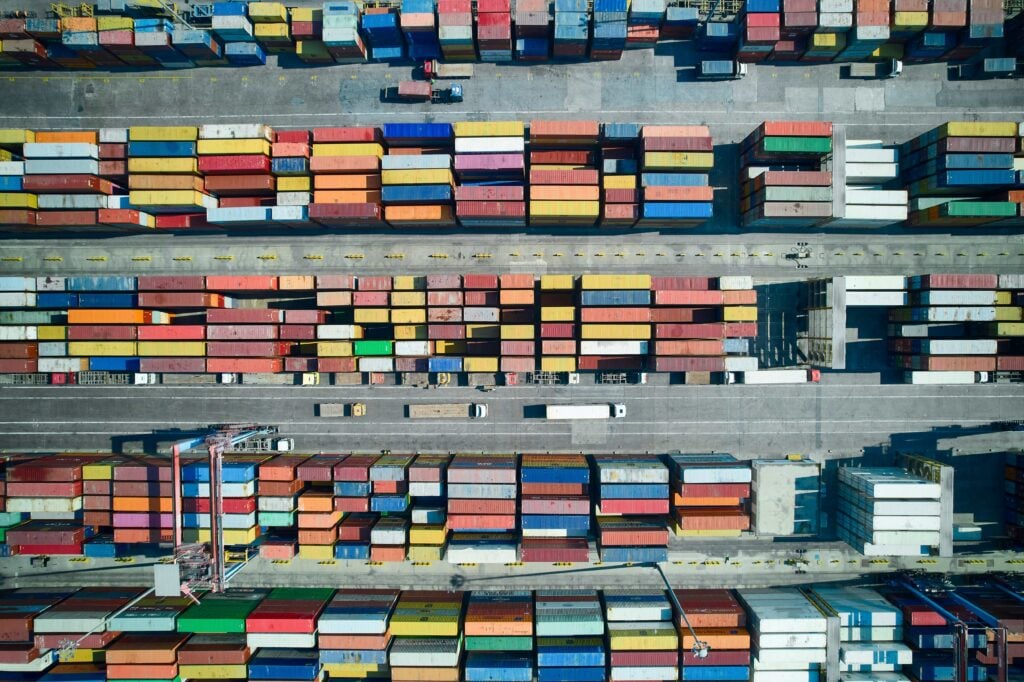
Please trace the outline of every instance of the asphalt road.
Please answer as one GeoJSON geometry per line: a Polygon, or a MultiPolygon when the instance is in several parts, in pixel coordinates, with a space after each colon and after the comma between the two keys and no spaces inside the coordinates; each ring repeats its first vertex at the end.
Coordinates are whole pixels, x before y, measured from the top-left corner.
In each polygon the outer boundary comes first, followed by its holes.
{"type": "Polygon", "coordinates": [[[726,452],[744,457],[777,456],[800,452],[825,458],[858,455],[868,448],[887,443],[892,434],[926,434],[949,427],[979,427],[994,421],[1018,418],[1024,409],[1024,393],[1018,385],[930,386],[825,384],[785,386],[578,386],[502,388],[488,394],[467,388],[422,389],[405,387],[283,387],[199,386],[6,388],[0,397],[0,446],[5,451],[109,450],[116,445],[138,450],[154,431],[190,429],[214,423],[253,422],[280,426],[281,434],[294,437],[299,452],[395,451],[494,452],[726,452]],[[627,418],[603,421],[549,422],[539,417],[544,403],[626,403],[627,418]],[[490,415],[482,420],[411,420],[404,416],[409,403],[486,402],[490,415]],[[317,403],[359,401],[367,404],[366,418],[325,419],[314,416],[317,403]]]}

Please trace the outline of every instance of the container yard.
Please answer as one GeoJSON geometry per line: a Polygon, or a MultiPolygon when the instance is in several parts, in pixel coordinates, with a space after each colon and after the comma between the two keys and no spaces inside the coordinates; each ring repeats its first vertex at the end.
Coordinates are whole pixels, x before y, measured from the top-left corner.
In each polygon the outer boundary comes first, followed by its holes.
{"type": "Polygon", "coordinates": [[[294,2],[118,0],[78,3],[23,0],[0,8],[0,536],[0,681],[125,682],[392,680],[399,682],[1018,682],[1024,680],[1024,344],[1024,9],[1019,0],[298,0],[294,2]]]}

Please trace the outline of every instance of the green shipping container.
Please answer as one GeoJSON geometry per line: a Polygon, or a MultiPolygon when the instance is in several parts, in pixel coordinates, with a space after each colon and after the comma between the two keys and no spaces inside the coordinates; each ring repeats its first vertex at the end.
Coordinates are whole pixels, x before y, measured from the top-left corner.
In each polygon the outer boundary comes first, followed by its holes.
{"type": "Polygon", "coordinates": [[[779,137],[773,136],[764,138],[763,143],[764,153],[779,154],[789,153],[794,154],[813,154],[822,155],[831,152],[831,137],[779,137]]]}
{"type": "Polygon", "coordinates": [[[268,590],[236,590],[222,595],[205,595],[200,603],[191,607],[178,617],[177,627],[179,632],[200,633],[245,633],[245,619],[267,595],[268,590]]]}
{"type": "Polygon", "coordinates": [[[4,311],[0,312],[0,324],[25,325],[40,324],[44,325],[53,324],[64,324],[66,321],[66,312],[60,311],[21,310],[17,311],[4,311]]]}
{"type": "Polygon", "coordinates": [[[466,636],[465,641],[466,651],[532,651],[533,647],[533,638],[529,637],[505,636],[466,636]]]}
{"type": "Polygon", "coordinates": [[[385,340],[357,340],[354,344],[354,356],[389,356],[393,354],[393,342],[385,340]]]}
{"type": "Polygon", "coordinates": [[[951,217],[1014,217],[1018,215],[1019,205],[1011,202],[975,201],[960,201],[943,204],[940,210],[940,215],[951,217]]]}
{"type": "Polygon", "coordinates": [[[331,599],[334,594],[334,588],[298,588],[287,587],[283,588],[274,588],[267,599],[278,600],[311,601],[325,602],[331,599]]]}
{"type": "Polygon", "coordinates": [[[941,196],[933,197],[916,197],[910,200],[909,210],[914,211],[926,210],[930,208],[954,201],[968,201],[978,199],[981,197],[963,197],[941,196]]]}
{"type": "Polygon", "coordinates": [[[259,512],[258,519],[258,524],[261,526],[286,527],[293,527],[295,524],[295,511],[291,512],[259,512]]]}

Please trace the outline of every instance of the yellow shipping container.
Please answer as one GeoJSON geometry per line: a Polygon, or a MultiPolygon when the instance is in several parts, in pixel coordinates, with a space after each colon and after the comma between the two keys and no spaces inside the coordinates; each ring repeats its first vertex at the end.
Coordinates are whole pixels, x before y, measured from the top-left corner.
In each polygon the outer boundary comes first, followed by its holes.
{"type": "Polygon", "coordinates": [[[647,628],[612,629],[609,633],[609,648],[614,651],[638,651],[661,650],[673,650],[678,648],[678,636],[675,630],[647,628]]]}
{"type": "Polygon", "coordinates": [[[293,21],[304,22],[315,22],[322,21],[323,14],[321,8],[296,7],[291,9],[291,17],[293,21]]]}
{"type": "Polygon", "coordinates": [[[435,545],[419,545],[411,544],[408,546],[407,557],[410,562],[428,562],[441,561],[444,553],[445,544],[435,545]]]}
{"type": "Polygon", "coordinates": [[[271,147],[270,143],[263,139],[245,138],[247,139],[200,139],[197,144],[197,154],[202,155],[270,155],[271,147]]]}
{"type": "Polygon", "coordinates": [[[425,608],[425,610],[406,613],[395,613],[390,622],[390,628],[392,636],[429,637],[457,637],[459,633],[459,617],[439,615],[434,611],[425,608]]]}
{"type": "Polygon", "coordinates": [[[14,128],[9,129],[0,129],[0,145],[22,145],[26,143],[30,143],[35,141],[35,132],[31,130],[14,128]]]}
{"type": "Polygon", "coordinates": [[[298,554],[299,558],[304,559],[320,561],[327,560],[333,560],[334,556],[333,545],[300,545],[298,554]]]}
{"type": "Polygon", "coordinates": [[[927,26],[929,19],[929,15],[927,11],[922,12],[898,11],[894,13],[894,26],[898,29],[904,29],[922,27],[927,26]]]}
{"type": "Polygon", "coordinates": [[[36,209],[38,205],[36,194],[20,193],[0,193],[0,208],[31,209],[36,209]]]}
{"type": "Polygon", "coordinates": [[[949,122],[939,127],[940,137],[957,137],[961,136],[970,137],[1016,137],[1018,133],[1018,124],[1011,122],[949,122]]]}
{"type": "MultiPolygon", "coordinates": [[[[13,153],[7,150],[0,149],[0,162],[5,162],[13,160],[13,153]]],[[[0,48],[2,48],[2,45],[0,45],[0,48]]]]}
{"type": "Polygon", "coordinates": [[[466,324],[465,339],[493,339],[500,338],[500,327],[496,324],[466,324]]]}
{"type": "Polygon", "coordinates": [[[186,206],[205,207],[214,200],[200,192],[189,190],[131,190],[129,194],[129,200],[132,205],[139,206],[158,206],[162,205],[175,206],[186,206]]]}
{"type": "Polygon", "coordinates": [[[740,321],[757,321],[758,317],[757,306],[726,306],[723,310],[723,320],[727,322],[740,321]]]}
{"type": "Polygon", "coordinates": [[[357,679],[380,678],[388,678],[389,667],[383,664],[365,663],[327,663],[322,665],[322,669],[331,679],[357,679]]]}
{"type": "Polygon", "coordinates": [[[646,340],[651,338],[651,326],[646,324],[582,324],[581,329],[581,339],[632,340],[646,340]]]}
{"type": "Polygon", "coordinates": [[[134,30],[134,21],[131,17],[119,16],[99,16],[97,19],[97,31],[109,31],[134,30]]]}
{"type": "Polygon", "coordinates": [[[383,170],[381,174],[381,181],[383,185],[401,185],[412,184],[416,185],[443,184],[451,184],[454,180],[450,169],[418,169],[416,170],[383,170]]]}
{"type": "Polygon", "coordinates": [[[129,128],[129,141],[194,141],[198,139],[198,127],[190,126],[141,126],[129,128]]]}
{"type": "Polygon", "coordinates": [[[571,322],[575,320],[575,308],[571,307],[541,307],[541,322],[571,322]]]}
{"type": "Polygon", "coordinates": [[[284,4],[279,2],[250,2],[248,5],[248,15],[252,21],[257,23],[274,22],[274,23],[287,22],[288,16],[287,10],[284,4]]]}
{"type": "Polygon", "coordinates": [[[568,274],[560,275],[542,275],[540,279],[540,286],[542,290],[570,290],[574,288],[574,275],[568,274]]]}
{"type": "Polygon", "coordinates": [[[1011,337],[1024,336],[1024,323],[1004,322],[990,324],[990,332],[1000,337],[1011,337]]]}
{"type": "Polygon", "coordinates": [[[699,169],[711,169],[714,164],[714,156],[712,152],[660,152],[650,151],[644,153],[644,168],[651,169],[672,169],[676,168],[699,169]]]}
{"type": "Polygon", "coordinates": [[[145,357],[173,357],[177,356],[188,357],[203,357],[206,353],[206,344],[202,341],[138,341],[137,346],[137,355],[145,357]]]}
{"type": "Polygon", "coordinates": [[[428,336],[428,329],[426,325],[421,325],[399,326],[394,327],[394,336],[395,340],[427,340],[428,336]]]}
{"type": "Polygon", "coordinates": [[[68,655],[61,655],[59,662],[69,664],[91,664],[96,663],[101,664],[105,662],[105,650],[92,648],[76,648],[68,655]]]}
{"type": "Polygon", "coordinates": [[[1024,317],[1022,314],[1024,308],[1017,306],[999,306],[995,308],[995,320],[1002,322],[1014,322],[1021,321],[1024,317]]]}
{"type": "Polygon", "coordinates": [[[383,148],[381,144],[377,143],[317,143],[312,145],[312,156],[375,156],[379,158],[383,156],[383,148]]]}
{"type": "Polygon", "coordinates": [[[476,372],[495,373],[499,371],[499,363],[497,357],[483,357],[469,356],[464,359],[464,371],[469,372],[476,372]]]}
{"type": "Polygon", "coordinates": [[[409,542],[412,544],[435,545],[443,544],[446,540],[447,530],[444,524],[420,525],[415,524],[410,527],[409,536],[409,542]]]}
{"type": "Polygon", "coordinates": [[[198,160],[193,157],[176,158],[168,157],[156,157],[152,158],[138,157],[128,158],[128,173],[153,173],[194,174],[198,173],[198,160]]]}
{"type": "Polygon", "coordinates": [[[995,304],[1000,306],[1005,305],[1012,305],[1012,292],[1008,291],[996,291],[995,304]]]}
{"type": "Polygon", "coordinates": [[[385,308],[358,308],[354,310],[354,322],[358,324],[386,324],[389,320],[389,309],[385,308]]]}
{"type": "Polygon", "coordinates": [[[178,665],[178,672],[182,679],[187,679],[191,680],[200,679],[228,680],[233,679],[245,679],[247,675],[247,667],[245,664],[237,665],[212,665],[178,665]]]}
{"type": "Polygon", "coordinates": [[[839,41],[836,33],[813,33],[811,43],[814,48],[835,48],[839,46],[839,41]]]}
{"type": "Polygon", "coordinates": [[[503,340],[533,340],[536,334],[535,326],[531,324],[502,324],[500,330],[500,338],[503,340]]]}
{"type": "Polygon", "coordinates": [[[462,121],[453,124],[455,137],[500,137],[525,136],[525,126],[523,122],[515,121],[504,121],[476,122],[462,121]]]}
{"type": "Polygon", "coordinates": [[[132,341],[73,341],[68,343],[68,355],[81,357],[98,356],[136,356],[136,342],[132,341]]]}
{"type": "Polygon", "coordinates": [[[299,176],[297,177],[278,177],[276,183],[276,189],[280,192],[303,192],[311,190],[311,178],[307,176],[299,176]]]}
{"type": "Polygon", "coordinates": [[[393,277],[392,290],[401,290],[405,291],[412,290],[426,290],[426,278],[422,276],[399,275],[393,277]]]}
{"type": "Polygon", "coordinates": [[[317,351],[317,355],[323,357],[348,357],[352,356],[353,350],[353,343],[346,341],[321,341],[316,344],[317,351]]]}
{"type": "Polygon", "coordinates": [[[426,306],[426,294],[422,291],[392,291],[390,297],[392,306],[401,307],[426,306]]]}
{"type": "Polygon", "coordinates": [[[113,474],[113,464],[100,462],[99,463],[87,464],[82,466],[82,475],[84,480],[112,480],[113,474]]]}
{"type": "Polygon", "coordinates": [[[600,202],[596,201],[531,201],[529,203],[529,214],[533,217],[596,217],[600,214],[600,202]]]}
{"type": "Polygon", "coordinates": [[[390,311],[390,320],[392,324],[410,325],[421,325],[426,323],[426,310],[419,308],[411,308],[407,309],[394,309],[390,311]]]}
{"type": "Polygon", "coordinates": [[[592,289],[597,290],[603,289],[618,290],[630,289],[639,290],[650,290],[652,280],[650,275],[598,275],[586,274],[581,276],[581,287],[588,290],[592,289]]]}
{"type": "Polygon", "coordinates": [[[37,339],[41,341],[54,341],[65,340],[67,335],[67,331],[65,326],[37,326],[37,339]]]}
{"type": "Polygon", "coordinates": [[[637,179],[635,175],[606,175],[603,179],[603,187],[606,189],[635,189],[637,185],[637,179]]]}
{"type": "MultiPolygon", "coordinates": [[[[226,529],[223,531],[224,545],[246,545],[254,542],[259,532],[259,527],[255,526],[248,529],[226,529]]],[[[186,528],[184,531],[184,538],[186,542],[192,542],[207,543],[211,541],[211,533],[209,528],[186,528]]]]}
{"type": "Polygon", "coordinates": [[[675,535],[683,537],[714,537],[718,538],[737,537],[741,537],[743,531],[737,530],[694,530],[682,529],[679,525],[677,521],[673,521],[671,527],[675,535]]]}
{"type": "Polygon", "coordinates": [[[435,340],[434,344],[435,354],[442,355],[461,355],[465,353],[466,347],[465,341],[461,340],[435,340]]]}
{"type": "Polygon", "coordinates": [[[541,371],[550,372],[576,372],[576,357],[545,356],[541,358],[541,371]]]}
{"type": "Polygon", "coordinates": [[[287,23],[259,23],[254,25],[254,36],[257,40],[289,42],[290,44],[290,30],[287,23]]]}

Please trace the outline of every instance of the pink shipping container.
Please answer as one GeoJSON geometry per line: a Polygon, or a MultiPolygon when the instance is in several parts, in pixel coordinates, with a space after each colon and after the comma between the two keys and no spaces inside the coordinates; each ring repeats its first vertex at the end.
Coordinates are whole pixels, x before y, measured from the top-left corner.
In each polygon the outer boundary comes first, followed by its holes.
{"type": "Polygon", "coordinates": [[[661,372],[678,372],[701,371],[720,372],[725,370],[724,357],[667,357],[659,356],[654,359],[654,370],[661,372]]]}
{"type": "Polygon", "coordinates": [[[582,307],[580,310],[581,322],[587,323],[614,322],[645,323],[651,321],[651,312],[649,308],[643,307],[604,308],[596,307],[582,307]]]}
{"type": "Polygon", "coordinates": [[[513,340],[511,341],[502,341],[500,346],[501,350],[500,354],[503,356],[531,356],[535,354],[535,343],[532,341],[526,341],[522,340],[518,341],[513,340]]]}
{"type": "Polygon", "coordinates": [[[705,277],[694,277],[680,276],[676,277],[668,276],[663,276],[659,277],[652,277],[652,283],[651,288],[656,291],[663,290],[706,290],[711,288],[711,278],[705,277]]]}
{"type": "Polygon", "coordinates": [[[327,142],[372,142],[378,140],[381,134],[379,129],[375,127],[366,126],[362,127],[346,127],[314,128],[312,132],[314,142],[318,143],[327,142]]]}
{"type": "Polygon", "coordinates": [[[502,515],[486,513],[481,513],[467,516],[451,514],[447,517],[447,528],[454,531],[462,529],[476,529],[509,530],[516,528],[516,515],[502,515]]]}
{"type": "Polygon", "coordinates": [[[581,169],[579,170],[531,170],[529,174],[529,181],[531,185],[599,185],[599,179],[598,170],[581,169]]]}
{"type": "Polygon", "coordinates": [[[524,496],[521,501],[521,514],[553,514],[590,515],[590,500],[586,497],[571,498],[529,497],[524,496]]]}
{"type": "Polygon", "coordinates": [[[462,308],[456,307],[436,307],[427,309],[427,318],[428,322],[439,323],[455,323],[463,321],[463,312],[462,308]]]}
{"type": "Polygon", "coordinates": [[[138,306],[146,308],[218,308],[225,306],[225,298],[222,294],[197,292],[144,292],[138,294],[138,306]]]}
{"type": "Polygon", "coordinates": [[[655,324],[655,339],[721,339],[726,337],[726,325],[722,323],[706,323],[702,324],[655,324]]]}
{"type": "Polygon", "coordinates": [[[726,338],[757,337],[757,323],[751,322],[738,323],[736,322],[730,322],[725,324],[725,334],[726,338]]]}
{"type": "Polygon", "coordinates": [[[429,368],[429,362],[427,358],[419,358],[397,357],[394,360],[395,371],[400,372],[426,372],[429,368]]]}
{"type": "MultiPolygon", "coordinates": [[[[600,502],[601,513],[606,514],[631,514],[661,515],[669,513],[669,503],[667,499],[605,499],[600,502]]],[[[638,544],[643,541],[643,532],[636,532],[638,544]]],[[[605,540],[606,532],[601,532],[602,544],[608,544],[605,540]]],[[[667,543],[667,530],[665,541],[667,543]]]]}
{"type": "Polygon", "coordinates": [[[540,337],[547,339],[558,338],[571,339],[575,338],[575,325],[572,323],[542,323],[540,326],[540,337]]]}
{"type": "Polygon", "coordinates": [[[322,324],[326,322],[327,316],[326,311],[320,310],[286,310],[284,317],[285,324],[292,325],[309,325],[322,324]]]}
{"type": "Polygon", "coordinates": [[[359,307],[386,307],[389,303],[389,291],[355,291],[352,296],[352,305],[359,307]]]}
{"type": "Polygon", "coordinates": [[[207,338],[213,340],[272,340],[278,338],[278,328],[274,325],[211,325],[207,325],[207,338]]]}
{"type": "Polygon", "coordinates": [[[207,357],[260,357],[267,358],[277,356],[284,356],[289,354],[293,344],[286,342],[260,341],[221,341],[207,343],[207,357]]]}
{"type": "Polygon", "coordinates": [[[519,274],[509,273],[500,275],[500,288],[505,289],[534,289],[535,277],[531,274],[519,274]]]}
{"type": "Polygon", "coordinates": [[[356,372],[357,362],[355,357],[336,357],[334,358],[319,358],[317,367],[319,372],[346,373],[356,372]]]}
{"type": "Polygon", "coordinates": [[[284,359],[284,367],[286,372],[313,372],[317,371],[317,359],[312,357],[288,357],[284,359]]]}
{"type": "Polygon", "coordinates": [[[207,324],[281,324],[284,320],[284,311],[276,309],[243,309],[211,309],[207,311],[206,318],[207,324]]]}
{"type": "MultiPolygon", "coordinates": [[[[468,274],[463,276],[463,289],[497,289],[499,285],[499,279],[497,275],[487,274],[468,274]]],[[[480,303],[475,303],[472,305],[484,305],[480,303]]]]}
{"type": "Polygon", "coordinates": [[[711,356],[724,354],[723,340],[685,340],[683,341],[656,341],[654,345],[654,354],[661,356],[668,355],[693,356],[711,356]]]}
{"type": "Polygon", "coordinates": [[[271,172],[271,157],[260,155],[213,155],[211,156],[199,156],[198,161],[199,172],[206,175],[223,174],[262,174],[271,172]]]}
{"type": "Polygon", "coordinates": [[[783,121],[766,121],[761,125],[761,130],[765,136],[802,136],[819,137],[832,135],[832,122],[803,121],[799,122],[783,121]]]}
{"type": "Polygon", "coordinates": [[[456,212],[459,217],[472,218],[518,218],[526,215],[525,202],[502,202],[480,201],[463,201],[456,204],[456,212]]]}
{"type": "Polygon", "coordinates": [[[201,340],[205,338],[206,327],[203,325],[149,325],[137,327],[137,337],[139,341],[160,340],[201,340]]]}
{"type": "Polygon", "coordinates": [[[356,283],[358,291],[390,291],[392,288],[392,278],[389,276],[359,276],[356,283]]]}
{"type": "Polygon", "coordinates": [[[541,353],[545,356],[567,356],[576,354],[576,341],[572,340],[554,340],[546,339],[541,342],[541,353]]]}
{"type": "Polygon", "coordinates": [[[469,201],[524,201],[524,188],[520,186],[459,186],[454,189],[456,202],[469,201]]]}
{"type": "Polygon", "coordinates": [[[433,340],[457,340],[465,338],[465,326],[457,324],[430,324],[428,327],[428,339],[433,340]]]}
{"type": "Polygon", "coordinates": [[[67,339],[72,341],[77,340],[135,340],[137,337],[137,328],[133,326],[109,326],[87,325],[70,325],[67,329],[67,339]]]}
{"type": "Polygon", "coordinates": [[[532,372],[536,370],[536,362],[533,357],[513,356],[509,356],[500,358],[500,370],[503,372],[532,372]]]}
{"type": "Polygon", "coordinates": [[[1024,356],[1002,356],[997,358],[997,365],[996,367],[998,371],[1024,371],[1024,356]]]}
{"type": "Polygon", "coordinates": [[[724,300],[724,292],[716,290],[656,290],[655,295],[655,305],[664,305],[699,306],[708,305],[721,305],[724,300]]]}
{"type": "Polygon", "coordinates": [[[283,360],[279,358],[207,358],[207,372],[216,373],[277,373],[283,371],[283,360]]]}
{"type": "Polygon", "coordinates": [[[523,538],[521,545],[521,560],[525,562],[540,563],[573,562],[585,563],[589,562],[589,549],[587,541],[582,538],[523,538]]]}
{"type": "Polygon", "coordinates": [[[998,287],[998,276],[981,274],[933,274],[920,277],[920,287],[911,287],[923,289],[994,289],[998,287]]]}
{"type": "Polygon", "coordinates": [[[140,363],[140,372],[168,373],[204,373],[206,370],[206,359],[201,357],[192,357],[188,358],[141,358],[140,363]]]}
{"type": "Polygon", "coordinates": [[[278,278],[274,276],[206,276],[206,287],[208,291],[272,291],[278,289],[278,278]]]}
{"type": "MultiPolygon", "coordinates": [[[[459,306],[463,305],[463,293],[460,291],[427,291],[427,306],[459,306]]],[[[429,279],[428,281],[428,289],[429,287],[429,279]]]]}
{"type": "Polygon", "coordinates": [[[201,276],[138,276],[137,281],[137,291],[172,291],[176,292],[189,291],[203,291],[205,287],[205,278],[201,276]]]}
{"type": "Polygon", "coordinates": [[[578,360],[578,368],[584,371],[607,370],[640,370],[644,368],[645,357],[639,356],[581,356],[578,360]]]}
{"type": "Polygon", "coordinates": [[[279,338],[283,340],[316,340],[316,327],[313,325],[303,325],[293,324],[291,325],[282,325],[279,329],[279,338]]]}
{"type": "Polygon", "coordinates": [[[316,289],[339,290],[351,290],[355,288],[355,275],[318,275],[316,278],[316,289]]]}
{"type": "MultiPolygon", "coordinates": [[[[426,284],[428,290],[446,290],[444,289],[455,290],[460,289],[462,285],[462,279],[460,275],[456,274],[436,274],[426,276],[426,284]]],[[[456,291],[451,293],[461,293],[456,291]]],[[[437,294],[442,292],[433,292],[437,294]]]]}
{"type": "Polygon", "coordinates": [[[469,515],[474,514],[488,514],[508,515],[516,513],[516,500],[463,499],[449,498],[447,504],[448,513],[469,515]]]}
{"type": "Polygon", "coordinates": [[[513,154],[496,153],[492,154],[456,154],[454,165],[456,171],[471,171],[475,172],[486,171],[508,171],[523,170],[525,166],[524,156],[520,154],[513,154]]]}
{"type": "MultiPolygon", "coordinates": [[[[500,299],[500,295],[498,291],[464,291],[465,306],[495,306],[499,305],[500,299]]],[[[495,287],[498,285],[495,281],[495,287]]]]}
{"type": "Polygon", "coordinates": [[[740,305],[757,305],[757,292],[752,289],[748,290],[732,290],[723,292],[723,304],[727,306],[740,305]]]}

